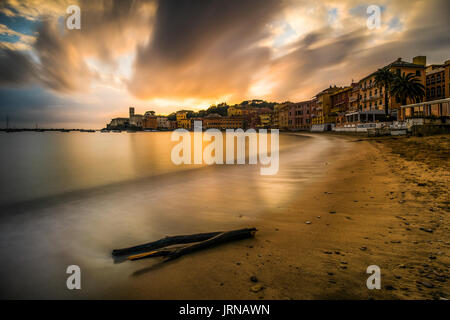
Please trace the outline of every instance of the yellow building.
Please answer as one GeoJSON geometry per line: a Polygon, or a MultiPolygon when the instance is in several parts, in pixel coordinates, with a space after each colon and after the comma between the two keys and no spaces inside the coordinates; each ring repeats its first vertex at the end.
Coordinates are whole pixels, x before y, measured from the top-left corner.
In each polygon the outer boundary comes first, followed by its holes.
{"type": "Polygon", "coordinates": [[[274,106],[274,110],[272,118],[272,127],[281,129],[283,128],[287,128],[288,124],[288,112],[287,108],[290,103],[281,103],[283,104],[278,104],[274,106]]]}
{"type": "MultiPolygon", "coordinates": [[[[384,96],[385,92],[385,88],[375,86],[375,71],[359,81],[360,93],[360,110],[365,113],[374,111],[374,114],[380,114],[384,112],[385,108],[385,101],[384,96]]],[[[425,86],[426,78],[425,68],[426,62],[426,56],[418,56],[413,58],[413,62],[412,63],[404,61],[400,58],[386,66],[391,72],[397,75],[412,73],[419,79],[421,83],[425,86]]],[[[398,99],[389,95],[389,104],[390,114],[396,116],[401,103],[398,99]]],[[[408,103],[412,103],[416,101],[408,101],[408,103]]]]}
{"type": "Polygon", "coordinates": [[[445,76],[447,80],[447,88],[445,90],[445,96],[446,98],[450,98],[450,60],[446,60],[448,61],[445,61],[445,76]]]}
{"type": "Polygon", "coordinates": [[[242,109],[238,108],[234,106],[230,106],[227,110],[227,115],[230,116],[242,116],[242,109]]]}
{"type": "Polygon", "coordinates": [[[260,124],[258,126],[263,128],[267,128],[271,126],[272,124],[272,113],[263,113],[259,115],[260,124]]]}
{"type": "Polygon", "coordinates": [[[176,114],[177,128],[190,129],[191,129],[191,120],[187,118],[187,111],[178,111],[176,114]]]}
{"type": "Polygon", "coordinates": [[[336,86],[332,87],[331,86],[317,94],[315,98],[316,100],[316,108],[315,106],[316,114],[312,120],[312,124],[317,124],[334,123],[337,115],[331,112],[332,103],[331,96],[332,94],[338,91],[342,88],[336,86]]]}

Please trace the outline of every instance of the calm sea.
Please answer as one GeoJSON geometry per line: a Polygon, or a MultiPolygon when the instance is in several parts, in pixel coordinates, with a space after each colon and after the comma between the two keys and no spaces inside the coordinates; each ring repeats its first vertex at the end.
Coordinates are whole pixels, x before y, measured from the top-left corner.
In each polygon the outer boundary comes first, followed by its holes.
{"type": "Polygon", "coordinates": [[[158,239],[167,235],[184,234],[253,226],[269,212],[281,210],[298,196],[306,182],[322,174],[326,159],[333,156],[333,141],[306,135],[280,135],[280,170],[276,176],[261,176],[257,165],[175,166],[170,159],[171,148],[177,143],[170,140],[171,132],[127,133],[33,133],[0,133],[1,162],[0,225],[0,277],[2,298],[71,298],[74,294],[65,288],[66,266],[74,264],[82,268],[84,282],[81,297],[121,297],[120,292],[110,291],[111,287],[139,285],[129,278],[138,265],[129,262],[119,263],[111,258],[110,250],[158,239]]]}

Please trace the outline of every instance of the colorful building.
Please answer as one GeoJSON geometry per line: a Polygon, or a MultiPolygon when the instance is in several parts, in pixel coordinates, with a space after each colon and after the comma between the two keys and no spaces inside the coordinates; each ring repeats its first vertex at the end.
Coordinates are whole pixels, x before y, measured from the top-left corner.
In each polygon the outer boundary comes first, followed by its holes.
{"type": "Polygon", "coordinates": [[[352,83],[352,85],[347,87],[342,88],[330,95],[331,101],[331,113],[336,115],[336,125],[342,125],[345,121],[345,114],[350,110],[350,104],[349,99],[352,94],[353,86],[357,85],[352,83]]]}
{"type": "Polygon", "coordinates": [[[238,107],[234,106],[229,106],[231,107],[228,107],[227,111],[227,115],[230,116],[242,116],[242,109],[238,107]]]}
{"type": "Polygon", "coordinates": [[[265,112],[267,113],[263,113],[259,114],[259,125],[257,125],[258,127],[263,128],[267,128],[271,127],[272,123],[272,120],[273,112],[265,112]]]}
{"type": "Polygon", "coordinates": [[[139,114],[135,114],[135,109],[134,107],[130,107],[129,110],[129,123],[130,127],[141,128],[143,127],[144,117],[143,115],[139,114]]]}
{"type": "Polygon", "coordinates": [[[336,92],[342,89],[341,87],[335,87],[337,86],[331,87],[323,90],[316,95],[315,100],[316,98],[316,103],[314,116],[311,121],[313,125],[330,125],[335,123],[336,119],[337,113],[331,110],[332,104],[331,99],[331,95],[336,92]]]}
{"type": "Polygon", "coordinates": [[[113,118],[110,123],[106,126],[108,130],[112,130],[117,128],[124,129],[128,127],[129,125],[129,118],[124,118],[118,117],[120,118],[113,118]]]}
{"type": "Polygon", "coordinates": [[[181,110],[183,111],[177,111],[176,115],[177,127],[177,128],[181,128],[185,129],[190,130],[192,126],[191,124],[191,120],[187,118],[188,111],[187,111],[181,110]]]}
{"type": "Polygon", "coordinates": [[[288,129],[296,131],[299,130],[309,130],[311,126],[311,118],[312,104],[312,100],[308,100],[310,101],[305,101],[292,104],[289,108],[289,112],[288,129]]]}
{"type": "Polygon", "coordinates": [[[431,101],[450,97],[450,59],[443,64],[437,65],[436,64],[428,66],[426,69],[426,101],[431,101]]]}
{"type": "Polygon", "coordinates": [[[209,129],[214,128],[222,130],[227,129],[233,129],[244,128],[244,118],[235,116],[231,117],[223,117],[219,114],[213,113],[214,114],[210,114],[202,119],[202,123],[203,129],[209,129]]]}
{"type": "MultiPolygon", "coordinates": [[[[378,119],[383,119],[385,112],[384,100],[385,89],[383,86],[379,87],[375,85],[375,71],[359,81],[360,93],[360,110],[358,114],[359,119],[364,119],[367,121],[375,121],[378,119]]],[[[400,58],[384,67],[397,75],[413,73],[425,87],[425,74],[426,56],[418,56],[413,58],[413,62],[412,63],[404,61],[400,58]]],[[[389,94],[389,114],[396,119],[401,103],[399,100],[389,94]]]]}

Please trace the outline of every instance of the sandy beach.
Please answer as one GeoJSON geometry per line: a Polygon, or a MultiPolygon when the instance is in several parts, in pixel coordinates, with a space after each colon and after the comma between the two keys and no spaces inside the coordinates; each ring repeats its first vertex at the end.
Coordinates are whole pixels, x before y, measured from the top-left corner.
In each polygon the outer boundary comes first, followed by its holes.
{"type": "MultiPolygon", "coordinates": [[[[449,136],[422,138],[383,138],[373,139],[327,135],[326,139],[332,139],[346,149],[323,164],[326,174],[300,193],[295,203],[279,212],[257,222],[258,232],[255,239],[242,241],[184,257],[168,264],[155,264],[143,261],[138,263],[151,265],[138,274],[141,281],[164,284],[164,289],[157,292],[146,291],[145,296],[150,298],[205,299],[430,299],[449,298],[448,272],[449,256],[448,222],[444,219],[448,211],[448,159],[437,147],[434,154],[428,146],[445,146],[448,151],[449,136]],[[366,268],[370,265],[377,265],[381,268],[382,290],[368,290],[366,286],[366,268]],[[416,144],[416,153],[427,150],[426,156],[411,155],[409,142],[416,144]],[[251,275],[258,279],[257,283],[250,281],[251,275]]],[[[322,139],[324,134],[313,138],[322,139]]]]}
{"type": "MultiPolygon", "coordinates": [[[[262,177],[254,167],[222,166],[174,172],[160,177],[156,176],[56,195],[4,206],[0,232],[2,287],[1,296],[5,298],[122,299],[431,299],[450,298],[448,279],[449,270],[448,205],[449,136],[382,138],[357,137],[327,134],[291,133],[282,135],[284,150],[280,155],[281,165],[278,176],[262,177]],[[254,238],[235,242],[187,255],[166,264],[159,258],[134,261],[113,261],[110,250],[155,240],[170,235],[228,230],[253,226],[259,230],[254,238]],[[67,291],[65,267],[72,264],[80,265],[82,272],[82,290],[67,291]],[[366,268],[375,264],[381,268],[381,290],[368,290],[366,268]]],[[[141,145],[145,141],[151,146],[148,135],[118,136],[88,136],[97,139],[141,145]]],[[[93,172],[104,162],[83,154],[84,167],[73,167],[74,173],[87,168],[93,172]]],[[[148,155],[144,154],[130,162],[139,168],[149,168],[148,155]]],[[[86,136],[70,136],[80,145],[86,136]]],[[[154,136],[158,141],[167,137],[154,136]]]]}
{"type": "MultiPolygon", "coordinates": [[[[189,298],[246,299],[436,299],[449,297],[448,273],[449,257],[448,221],[444,219],[448,211],[448,158],[441,158],[436,154],[445,155],[437,148],[435,153],[428,151],[425,157],[408,154],[410,146],[406,143],[425,144],[445,144],[448,150],[449,136],[427,138],[363,139],[352,137],[338,137],[355,145],[337,160],[330,160],[326,167],[327,176],[310,186],[307,191],[298,195],[298,206],[287,207],[284,214],[271,217],[265,225],[258,225],[259,231],[255,240],[234,244],[185,258],[175,263],[190,268],[190,276],[202,278],[195,287],[177,286],[167,297],[189,298]],[[382,275],[382,290],[368,290],[366,286],[366,267],[373,264],[379,265],[382,275]],[[256,276],[263,288],[258,293],[249,279],[252,274],[256,276]]],[[[419,155],[423,148],[418,147],[415,152],[419,155]]]]}

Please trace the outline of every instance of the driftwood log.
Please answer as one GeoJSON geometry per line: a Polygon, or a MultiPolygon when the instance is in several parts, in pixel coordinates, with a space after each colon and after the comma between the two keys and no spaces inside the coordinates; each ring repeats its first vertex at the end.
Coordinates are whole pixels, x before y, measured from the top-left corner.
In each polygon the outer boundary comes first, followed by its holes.
{"type": "Polygon", "coordinates": [[[157,241],[139,246],[116,250],[112,252],[121,252],[121,254],[146,250],[154,250],[152,251],[129,256],[128,260],[136,260],[153,257],[165,257],[169,260],[172,260],[186,254],[227,242],[253,237],[257,229],[255,228],[246,228],[244,229],[235,230],[224,232],[220,232],[197,234],[164,238],[157,241]],[[162,248],[169,245],[178,244],[180,243],[192,243],[192,244],[179,248],[156,250],[152,249],[158,248],[162,248]]]}
{"type": "Polygon", "coordinates": [[[156,241],[144,244],[126,248],[120,249],[115,249],[112,251],[112,255],[115,256],[131,254],[131,253],[146,252],[157,249],[176,244],[181,244],[204,241],[223,232],[212,232],[210,233],[204,233],[189,235],[183,235],[167,237],[161,239],[156,241]]]}

